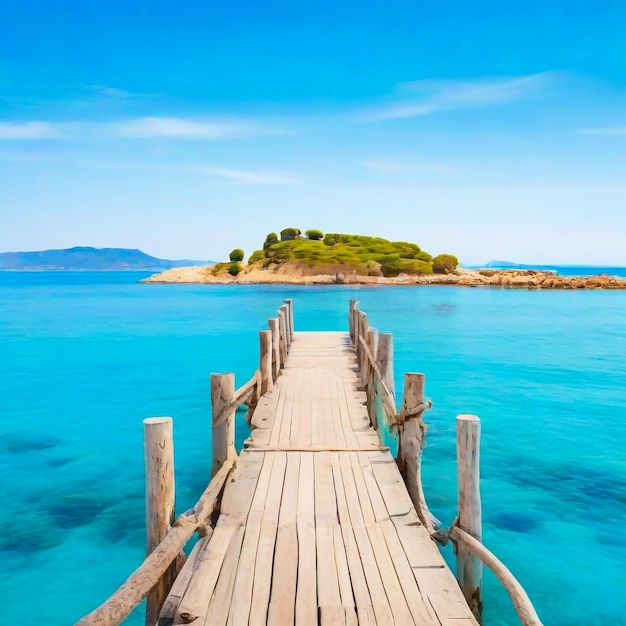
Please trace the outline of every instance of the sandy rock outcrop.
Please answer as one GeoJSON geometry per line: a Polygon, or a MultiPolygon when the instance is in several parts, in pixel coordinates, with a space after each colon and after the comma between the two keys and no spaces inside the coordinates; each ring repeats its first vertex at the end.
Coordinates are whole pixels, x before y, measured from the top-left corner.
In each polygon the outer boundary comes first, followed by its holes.
{"type": "Polygon", "coordinates": [[[510,288],[541,289],[626,289],[626,279],[605,275],[583,276],[560,276],[551,271],[527,270],[506,270],[484,269],[476,270],[458,269],[449,274],[411,275],[401,274],[397,277],[367,276],[357,274],[350,266],[337,265],[331,268],[310,266],[294,261],[277,266],[271,266],[265,269],[258,266],[244,266],[239,275],[235,277],[224,271],[215,273],[213,266],[174,268],[147,278],[142,281],[148,283],[250,284],[352,284],[375,285],[454,285],[470,287],[487,286],[510,288]]]}

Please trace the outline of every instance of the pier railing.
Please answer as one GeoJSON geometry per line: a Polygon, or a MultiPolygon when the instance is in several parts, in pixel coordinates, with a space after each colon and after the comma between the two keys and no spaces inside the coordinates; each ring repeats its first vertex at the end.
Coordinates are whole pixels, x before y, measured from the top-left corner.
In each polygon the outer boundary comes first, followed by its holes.
{"type": "Polygon", "coordinates": [[[234,374],[211,374],[210,381],[212,413],[212,457],[211,480],[195,506],[176,518],[175,513],[175,485],[172,417],[147,418],[144,422],[144,450],[146,474],[146,515],[147,555],[144,561],[106,601],[80,620],[76,626],[117,626],[147,597],[146,610],[146,625],[153,626],[159,622],[159,617],[167,619],[168,608],[164,603],[186,559],[182,549],[196,533],[206,541],[212,535],[212,522],[226,481],[237,461],[235,445],[235,413],[240,406],[247,406],[246,420],[249,425],[251,416],[260,398],[271,389],[285,364],[294,335],[293,303],[289,298],[278,309],[277,316],[268,320],[268,330],[259,331],[259,366],[251,378],[236,390],[234,374]]]}
{"type": "Polygon", "coordinates": [[[359,309],[357,300],[350,300],[348,320],[350,337],[354,347],[361,385],[366,393],[366,405],[372,426],[378,433],[383,444],[383,429],[393,430],[398,436],[397,463],[419,518],[435,540],[444,545],[450,541],[454,544],[457,561],[457,578],[464,595],[478,621],[482,624],[482,564],[486,565],[495,575],[508,593],[521,623],[525,626],[543,626],[525,590],[506,566],[482,544],[482,520],[479,478],[479,457],[480,419],[473,415],[458,415],[456,422],[458,513],[450,527],[446,530],[428,509],[421,479],[421,458],[426,439],[427,425],[423,419],[424,411],[432,407],[432,402],[424,400],[425,375],[417,373],[405,373],[401,408],[397,410],[394,387],[392,334],[380,333],[370,325],[368,315],[359,309]]]}

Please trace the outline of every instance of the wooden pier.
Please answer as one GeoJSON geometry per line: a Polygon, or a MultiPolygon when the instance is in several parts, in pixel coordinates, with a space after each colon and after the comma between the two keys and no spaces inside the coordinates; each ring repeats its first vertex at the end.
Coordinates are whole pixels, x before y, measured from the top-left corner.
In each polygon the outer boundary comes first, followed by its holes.
{"type": "Polygon", "coordinates": [[[147,625],[332,625],[373,624],[437,626],[476,626],[481,618],[480,559],[488,564],[507,587],[523,624],[541,625],[523,589],[501,563],[480,543],[480,503],[478,487],[478,420],[473,416],[458,417],[459,517],[450,529],[443,531],[428,510],[420,478],[420,461],[426,430],[423,414],[431,405],[424,401],[424,375],[405,374],[402,404],[397,410],[393,388],[393,350],[390,335],[379,335],[354,301],[350,301],[349,332],[294,332],[292,301],[287,301],[260,337],[260,366],[252,379],[235,391],[233,374],[211,375],[213,446],[212,479],[197,505],[174,521],[172,421],[169,417],[146,420],[146,441],[148,558],[109,600],[80,621],[79,625],[119,624],[147,594],[147,625]],[[252,432],[238,455],[234,446],[234,413],[242,403],[248,406],[247,420],[252,432]],[[445,562],[434,539],[457,543],[459,583],[445,562]],[[391,427],[397,433],[400,448],[395,459],[380,434],[391,427]],[[186,560],[180,550],[196,531],[200,537],[186,560]]]}

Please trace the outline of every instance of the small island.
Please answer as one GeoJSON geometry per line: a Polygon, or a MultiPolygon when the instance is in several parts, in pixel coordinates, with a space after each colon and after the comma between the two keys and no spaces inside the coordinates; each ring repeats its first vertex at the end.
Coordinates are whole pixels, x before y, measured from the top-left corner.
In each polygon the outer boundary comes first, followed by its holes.
{"type": "Polygon", "coordinates": [[[231,251],[229,261],[207,266],[174,268],[142,280],[147,283],[258,284],[304,284],[421,285],[497,286],[502,287],[580,289],[626,289],[626,279],[604,275],[590,276],[559,276],[553,271],[521,269],[462,269],[456,255],[445,253],[433,256],[414,243],[388,240],[378,237],[307,230],[303,233],[297,228],[284,228],[279,235],[273,232],[267,235],[262,247],[252,253],[244,264],[245,251],[237,247],[231,251]]]}

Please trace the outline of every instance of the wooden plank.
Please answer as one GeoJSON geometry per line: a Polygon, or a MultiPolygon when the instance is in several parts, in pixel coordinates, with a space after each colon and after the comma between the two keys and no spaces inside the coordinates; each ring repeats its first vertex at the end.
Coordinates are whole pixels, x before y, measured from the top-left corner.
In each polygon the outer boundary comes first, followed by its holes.
{"type": "Polygon", "coordinates": [[[222,512],[212,536],[206,547],[199,556],[197,568],[182,599],[175,616],[175,623],[188,623],[192,619],[197,619],[199,624],[204,622],[208,609],[208,605],[231,541],[237,528],[245,524],[249,507],[255,492],[258,476],[264,461],[265,453],[251,454],[242,453],[242,462],[226,486],[222,501],[222,512]]]}
{"type": "MultiPolygon", "coordinates": [[[[377,523],[381,529],[408,607],[416,624],[431,625],[439,625],[439,621],[429,602],[427,597],[422,597],[413,575],[412,569],[398,535],[396,528],[390,518],[388,510],[372,470],[370,455],[359,454],[358,458],[367,490],[377,523]]],[[[416,532],[420,532],[421,528],[415,528],[416,532]]]]}
{"type": "Polygon", "coordinates": [[[301,454],[288,454],[287,459],[287,465],[279,518],[274,559],[274,569],[272,575],[273,580],[267,621],[268,625],[282,626],[286,624],[295,624],[295,606],[298,565],[297,507],[301,454]]]}
{"type": "Polygon", "coordinates": [[[377,523],[365,482],[357,453],[346,453],[349,457],[357,491],[360,505],[367,532],[386,593],[396,621],[401,624],[411,623],[412,619],[406,600],[384,538],[382,530],[377,523]]]}
{"type": "Polygon", "coordinates": [[[388,454],[371,454],[371,466],[391,519],[394,524],[422,596],[427,598],[441,624],[447,624],[450,619],[470,619],[472,625],[476,623],[456,581],[435,544],[419,521],[396,465],[388,454]],[[419,527],[423,532],[416,532],[419,527]]]}
{"type": "Polygon", "coordinates": [[[246,529],[245,525],[238,525],[235,530],[220,570],[218,579],[211,597],[204,622],[205,626],[224,626],[227,622],[237,572],[237,568],[239,563],[243,541],[246,529]]]}
{"type": "Polygon", "coordinates": [[[347,554],[345,545],[343,539],[342,530],[338,524],[333,526],[333,534],[335,558],[341,601],[346,624],[353,626],[358,624],[356,609],[349,569],[347,561],[347,554]]]}
{"type": "MultiPolygon", "coordinates": [[[[246,526],[240,558],[240,563],[235,576],[233,584],[237,591],[234,595],[231,588],[229,596],[230,615],[227,623],[247,623],[251,606],[254,577],[254,566],[258,547],[261,525],[264,513],[274,460],[274,454],[265,455],[265,461],[258,479],[254,496],[246,522],[246,526]]],[[[209,618],[215,618],[209,606],[209,618]]]]}
{"type": "Polygon", "coordinates": [[[299,401],[292,414],[292,419],[290,435],[290,441],[291,447],[305,448],[310,447],[312,441],[311,437],[312,429],[313,409],[314,403],[309,401],[309,395],[305,392],[310,391],[312,382],[306,372],[301,375],[299,387],[299,401]]]}
{"type": "MultiPolygon", "coordinates": [[[[362,567],[370,594],[373,610],[377,623],[383,625],[394,624],[393,613],[380,574],[373,549],[366,529],[362,511],[360,506],[356,484],[354,478],[348,453],[338,454],[341,477],[343,483],[346,505],[346,511],[352,527],[362,567]]],[[[354,565],[354,560],[349,561],[354,565]]]]}
{"type": "Polygon", "coordinates": [[[294,408],[296,401],[295,397],[299,390],[300,384],[300,376],[298,372],[294,374],[290,374],[289,379],[286,383],[283,391],[284,397],[284,402],[282,408],[283,413],[281,417],[281,421],[280,430],[278,436],[278,443],[279,447],[288,446],[290,442],[291,427],[294,408]]]}
{"type": "Polygon", "coordinates": [[[286,399],[286,391],[288,387],[286,383],[287,379],[284,374],[279,380],[275,389],[278,393],[275,416],[272,425],[272,429],[270,437],[270,445],[276,447],[278,446],[282,421],[284,414],[284,406],[286,399]]]}
{"type": "Polygon", "coordinates": [[[271,589],[273,582],[272,574],[273,562],[279,514],[281,503],[286,467],[286,453],[272,453],[274,460],[268,493],[266,499],[254,570],[254,581],[249,621],[250,626],[266,625],[271,589]]]}
{"type": "MultiPolygon", "coordinates": [[[[337,447],[348,447],[348,437],[346,434],[346,425],[339,406],[339,397],[340,391],[338,385],[337,378],[334,370],[329,372],[327,384],[328,391],[325,395],[328,399],[329,411],[332,418],[333,429],[337,447]]],[[[352,434],[351,428],[349,428],[350,434],[352,434]]]]}
{"type": "MultiPolygon", "coordinates": [[[[300,464],[296,523],[298,544],[298,568],[295,615],[295,626],[317,626],[317,606],[315,522],[314,462],[312,453],[301,453],[300,458],[300,464]]],[[[295,342],[296,347],[301,342],[295,342]]]]}
{"type": "Polygon", "coordinates": [[[359,624],[376,624],[376,620],[371,599],[364,572],[349,514],[338,455],[333,455],[332,461],[333,481],[336,495],[337,509],[340,530],[342,535],[349,575],[359,624]]]}
{"type": "Polygon", "coordinates": [[[358,441],[354,431],[354,426],[348,404],[347,395],[346,382],[335,376],[336,402],[340,421],[344,430],[344,435],[347,447],[358,447],[358,441]]]}
{"type": "Polygon", "coordinates": [[[315,513],[316,535],[317,575],[318,603],[319,617],[321,626],[346,623],[340,592],[334,544],[334,532],[333,527],[337,525],[336,501],[332,474],[331,459],[332,453],[319,453],[314,457],[315,480],[315,513]]]}
{"type": "Polygon", "coordinates": [[[199,557],[206,547],[210,539],[210,534],[199,539],[193,547],[183,567],[179,573],[164,603],[159,616],[158,626],[172,626],[180,602],[185,593],[197,567],[199,557]]]}
{"type": "Polygon", "coordinates": [[[264,430],[271,431],[276,414],[277,404],[280,395],[279,390],[280,382],[277,382],[272,393],[261,397],[251,418],[251,428],[253,429],[252,436],[259,435],[257,431],[264,430]]]}

